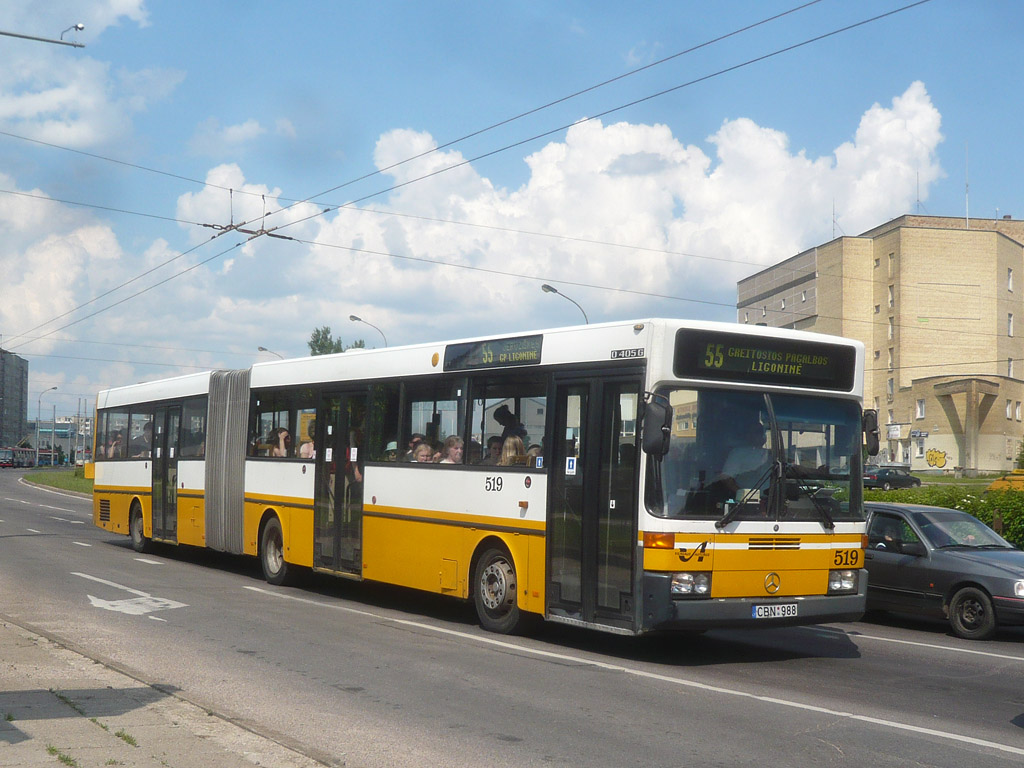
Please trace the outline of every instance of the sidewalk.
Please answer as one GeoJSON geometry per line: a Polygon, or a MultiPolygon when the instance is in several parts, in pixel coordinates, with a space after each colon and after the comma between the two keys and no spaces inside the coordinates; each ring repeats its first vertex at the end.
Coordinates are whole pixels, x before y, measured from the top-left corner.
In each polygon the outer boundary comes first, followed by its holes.
{"type": "Polygon", "coordinates": [[[288,768],[321,768],[321,763],[182,700],[136,680],[0,618],[0,766],[95,768],[117,766],[156,768],[251,768],[255,765],[288,768]]]}

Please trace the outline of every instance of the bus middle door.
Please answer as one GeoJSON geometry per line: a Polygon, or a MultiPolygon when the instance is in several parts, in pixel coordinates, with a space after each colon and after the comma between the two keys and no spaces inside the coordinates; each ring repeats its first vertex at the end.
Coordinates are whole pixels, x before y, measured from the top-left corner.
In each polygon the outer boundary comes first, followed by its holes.
{"type": "Polygon", "coordinates": [[[637,499],[635,427],[640,388],[640,377],[614,377],[556,381],[556,412],[549,472],[547,612],[552,617],[632,630],[636,623],[634,603],[637,499]]]}

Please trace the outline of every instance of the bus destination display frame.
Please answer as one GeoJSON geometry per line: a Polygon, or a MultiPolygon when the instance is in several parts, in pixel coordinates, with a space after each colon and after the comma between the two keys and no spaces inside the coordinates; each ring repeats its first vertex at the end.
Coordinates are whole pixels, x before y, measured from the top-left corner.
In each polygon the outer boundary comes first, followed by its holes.
{"type": "Polygon", "coordinates": [[[814,341],[789,339],[694,329],[681,329],[676,333],[673,372],[679,378],[735,381],[763,385],[787,386],[848,392],[853,390],[856,370],[856,347],[814,341]]]}
{"type": "Polygon", "coordinates": [[[536,365],[540,365],[543,340],[543,334],[532,335],[446,345],[443,368],[444,372],[536,365]]]}

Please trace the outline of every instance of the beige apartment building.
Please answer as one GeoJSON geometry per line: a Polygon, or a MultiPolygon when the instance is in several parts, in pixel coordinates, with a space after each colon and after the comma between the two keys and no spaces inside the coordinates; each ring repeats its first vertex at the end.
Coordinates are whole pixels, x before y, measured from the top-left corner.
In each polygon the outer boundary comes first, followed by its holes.
{"type": "Polygon", "coordinates": [[[816,331],[859,339],[866,345],[865,406],[877,408],[882,429],[882,461],[909,464],[913,471],[990,472],[1012,469],[1024,435],[1024,222],[1012,219],[974,219],[905,215],[854,237],[843,236],[796,255],[738,282],[738,322],[816,331]]]}

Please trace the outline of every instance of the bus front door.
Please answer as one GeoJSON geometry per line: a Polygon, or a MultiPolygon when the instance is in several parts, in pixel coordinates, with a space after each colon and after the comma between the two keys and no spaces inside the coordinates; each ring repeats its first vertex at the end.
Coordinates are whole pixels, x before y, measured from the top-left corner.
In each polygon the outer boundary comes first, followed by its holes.
{"type": "Polygon", "coordinates": [[[153,539],[177,543],[177,477],[179,444],[180,406],[156,407],[154,414],[150,455],[152,467],[152,535],[153,539]]]}
{"type": "Polygon", "coordinates": [[[636,627],[635,594],[637,519],[636,418],[640,389],[640,378],[599,378],[557,382],[555,423],[549,472],[547,595],[548,616],[630,631],[636,627]]]}
{"type": "Polygon", "coordinates": [[[314,567],[338,573],[361,574],[363,490],[363,441],[366,401],[365,393],[349,394],[325,394],[317,411],[315,467],[316,477],[314,534],[314,567]]]}

